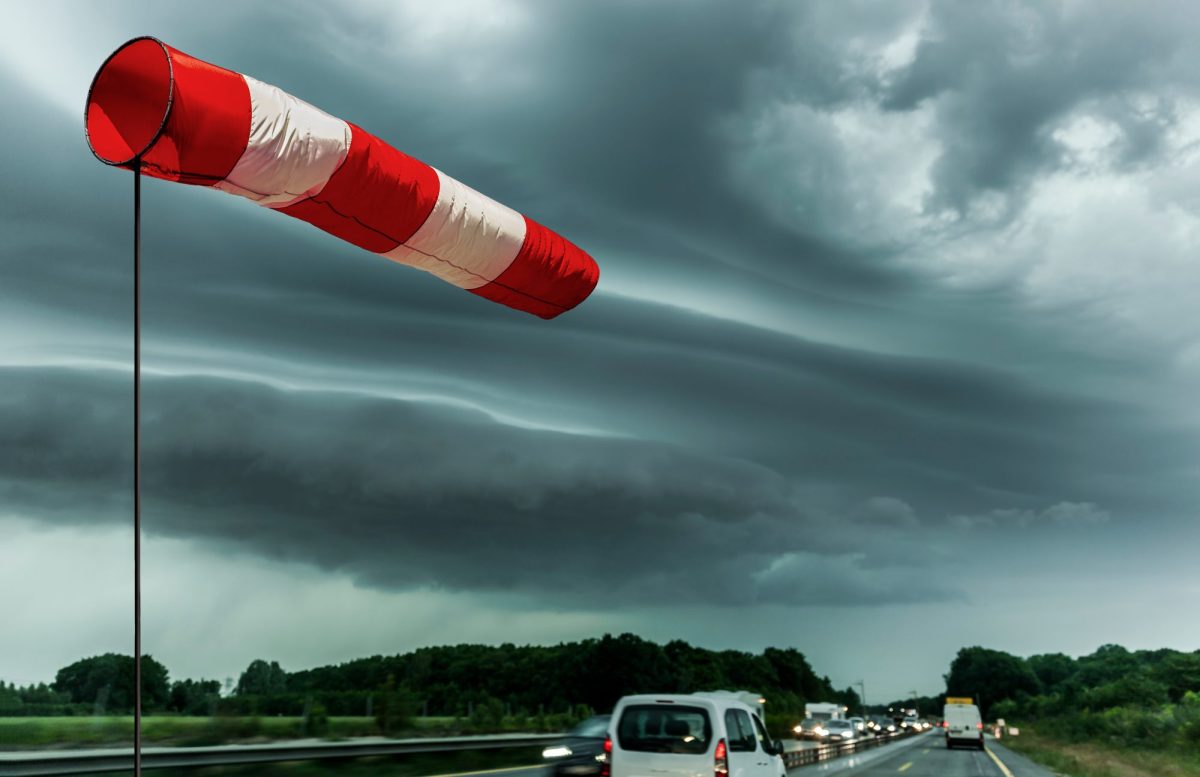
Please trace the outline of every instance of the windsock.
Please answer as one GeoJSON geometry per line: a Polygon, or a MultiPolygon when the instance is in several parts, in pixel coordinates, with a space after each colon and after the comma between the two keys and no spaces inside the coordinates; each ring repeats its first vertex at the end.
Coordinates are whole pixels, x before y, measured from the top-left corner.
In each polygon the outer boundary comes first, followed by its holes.
{"type": "Polygon", "coordinates": [[[106,164],[133,169],[158,178],[219,189],[305,221],[358,247],[428,272],[486,299],[548,319],[573,308],[589,296],[598,281],[599,269],[591,257],[561,235],[393,147],[357,126],[328,114],[278,88],[187,55],[150,36],[127,41],[102,64],[89,89],[85,115],[85,136],[94,155],[106,164]]]}

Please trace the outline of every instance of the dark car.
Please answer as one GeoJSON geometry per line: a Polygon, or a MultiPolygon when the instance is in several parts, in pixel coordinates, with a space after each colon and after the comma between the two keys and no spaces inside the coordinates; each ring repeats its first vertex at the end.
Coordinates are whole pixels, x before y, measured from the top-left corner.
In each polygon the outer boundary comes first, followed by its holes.
{"type": "Polygon", "coordinates": [[[868,723],[868,728],[874,735],[879,736],[897,733],[901,729],[892,718],[885,716],[872,716],[868,723]]]}
{"type": "Polygon", "coordinates": [[[544,749],[543,758],[551,773],[557,777],[579,777],[587,775],[596,775],[600,773],[605,741],[610,720],[610,715],[598,715],[585,720],[565,735],[561,741],[544,749]]]}

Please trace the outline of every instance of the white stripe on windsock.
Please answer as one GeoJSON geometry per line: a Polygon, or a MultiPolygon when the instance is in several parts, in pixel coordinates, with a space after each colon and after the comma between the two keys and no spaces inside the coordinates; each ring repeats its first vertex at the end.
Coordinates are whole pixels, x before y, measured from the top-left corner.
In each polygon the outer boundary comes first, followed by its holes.
{"type": "Polygon", "coordinates": [[[405,243],[383,254],[386,258],[430,272],[450,283],[465,289],[479,288],[494,280],[509,267],[519,252],[525,239],[526,221],[521,214],[467,186],[434,168],[440,183],[438,198],[430,215],[413,236],[405,243]]]}
{"type": "Polygon", "coordinates": [[[246,149],[228,176],[213,187],[253,200],[263,206],[280,208],[319,193],[345,159],[350,146],[351,130],[347,123],[275,87],[248,76],[243,76],[249,89],[252,113],[246,149]]]}

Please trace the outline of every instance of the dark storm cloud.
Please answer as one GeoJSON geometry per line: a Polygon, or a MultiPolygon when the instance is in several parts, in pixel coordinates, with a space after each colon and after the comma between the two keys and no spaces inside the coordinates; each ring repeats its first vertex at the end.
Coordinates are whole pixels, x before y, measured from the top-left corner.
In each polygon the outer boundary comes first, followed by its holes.
{"type": "MultiPolygon", "coordinates": [[[[616,250],[652,253],[656,267],[694,274],[732,269],[795,289],[827,289],[857,295],[907,282],[906,275],[825,239],[815,224],[783,228],[731,183],[729,121],[756,111],[763,99],[785,97],[827,106],[845,101],[869,88],[817,24],[829,22],[855,27],[856,35],[882,37],[899,23],[897,12],[868,13],[855,3],[836,13],[787,4],[747,6],[715,2],[568,4],[537,1],[521,7],[530,20],[507,38],[498,30],[495,41],[452,34],[436,40],[437,56],[405,37],[406,23],[382,24],[379,11],[310,4],[308,16],[269,7],[217,11],[229,18],[218,39],[182,29],[177,14],[162,12],[165,36],[187,51],[278,85],[358,124],[483,191],[604,252],[610,267],[616,250]],[[479,58],[486,69],[464,82],[457,60],[479,58]]],[[[421,14],[413,14],[407,26],[418,26],[421,14]]]]}
{"type": "MultiPolygon", "coordinates": [[[[1072,408],[1032,395],[1016,402],[964,376],[917,365],[872,364],[861,356],[809,353],[826,378],[799,377],[753,359],[692,359],[679,348],[668,371],[653,373],[662,356],[651,351],[628,368],[644,382],[705,382],[712,396],[687,398],[690,418],[712,414],[714,432],[697,449],[632,437],[601,437],[512,427],[473,410],[334,392],[291,392],[209,377],[149,378],[145,391],[145,477],[150,531],[238,545],[258,553],[350,572],[365,584],[389,588],[435,585],[458,590],[535,592],[550,601],[591,604],[621,599],[659,604],[681,599],[729,604],[802,601],[791,582],[809,573],[843,581],[842,604],[889,601],[888,567],[932,564],[937,551],[920,547],[919,530],[964,523],[948,514],[954,504],[993,505],[987,525],[1028,526],[1027,516],[1064,491],[1120,499],[1103,484],[1117,473],[1127,486],[1143,468],[1166,464],[1121,454],[1111,443],[1125,434],[1117,407],[1072,408]],[[834,484],[841,490],[894,489],[926,507],[924,516],[896,497],[873,497],[855,508],[837,512],[808,494],[834,484]],[[932,423],[910,392],[934,377],[946,387],[945,416],[932,423]],[[723,433],[735,439],[728,449],[753,449],[750,438],[772,436],[778,441],[750,458],[707,453],[723,433]],[[985,424],[959,418],[950,396],[975,396],[967,416],[994,413],[1003,420],[985,424]],[[753,386],[757,413],[743,405],[735,422],[721,422],[719,414],[753,386]],[[893,406],[880,405],[881,390],[861,399],[852,395],[873,383],[892,384],[893,406]]],[[[61,521],[113,520],[128,507],[128,378],[108,373],[10,368],[3,371],[6,399],[0,407],[0,448],[17,453],[2,465],[8,507],[61,521]]],[[[1080,516],[1069,504],[1045,511],[1051,521],[1080,516]]],[[[602,354],[604,363],[622,363],[620,348],[602,354]]],[[[934,587],[904,598],[942,598],[934,587]]]]}
{"type": "Polygon", "coordinates": [[[882,105],[892,110],[911,110],[926,101],[935,102],[943,150],[934,170],[935,191],[928,205],[933,209],[952,208],[964,214],[983,193],[1017,197],[1006,202],[1009,210],[1020,205],[1020,195],[1034,177],[1069,163],[1063,147],[1052,135],[1072,112],[1091,102],[1121,128],[1121,157],[1129,164],[1151,159],[1174,120],[1171,95],[1180,87],[1194,94],[1196,84],[1191,30],[1172,21],[1191,13],[1187,3],[1163,2],[1140,7],[1118,2],[1082,5],[1049,2],[1021,3],[988,2],[963,4],[949,0],[931,3],[929,21],[912,63],[889,77],[882,105]]]}
{"type": "MultiPolygon", "coordinates": [[[[788,478],[752,462],[693,453],[674,446],[632,439],[591,437],[505,427],[479,412],[344,394],[283,392],[252,384],[201,378],[147,380],[143,437],[147,529],[152,533],[199,538],[350,573],[363,583],[385,588],[436,586],[454,590],[534,592],[549,600],[585,605],[616,600],[648,604],[796,602],[800,593],[780,586],[788,576],[847,564],[815,555],[803,531],[820,523],[806,517],[788,478]]],[[[6,369],[0,419],[6,456],[0,475],[6,506],[59,521],[86,523],[123,520],[130,465],[128,383],[121,375],[6,369]]],[[[861,580],[864,602],[887,596],[886,590],[861,580]]]]}

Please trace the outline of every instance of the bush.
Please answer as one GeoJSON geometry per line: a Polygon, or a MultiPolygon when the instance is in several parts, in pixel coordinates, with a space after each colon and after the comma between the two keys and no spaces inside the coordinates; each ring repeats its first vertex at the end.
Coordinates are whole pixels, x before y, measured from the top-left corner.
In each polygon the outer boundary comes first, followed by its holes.
{"type": "Polygon", "coordinates": [[[376,712],[375,719],[380,732],[386,737],[412,727],[412,718],[414,714],[415,704],[411,694],[406,687],[396,684],[394,675],[388,675],[387,680],[378,692],[375,706],[376,712]]]}
{"type": "Polygon", "coordinates": [[[313,737],[322,737],[327,735],[329,730],[329,721],[326,709],[319,701],[312,704],[307,714],[304,719],[303,729],[306,736],[313,737]]]}

